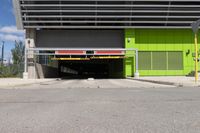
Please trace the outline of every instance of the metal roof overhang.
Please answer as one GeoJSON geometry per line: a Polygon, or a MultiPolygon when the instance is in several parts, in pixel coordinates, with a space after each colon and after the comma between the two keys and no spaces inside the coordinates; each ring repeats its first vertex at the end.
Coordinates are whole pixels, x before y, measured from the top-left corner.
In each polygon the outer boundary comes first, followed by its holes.
{"type": "Polygon", "coordinates": [[[190,28],[191,23],[196,20],[200,18],[200,0],[136,0],[13,0],[14,7],[17,21],[17,25],[19,29],[35,28],[56,29],[112,29],[135,28],[190,28]]]}

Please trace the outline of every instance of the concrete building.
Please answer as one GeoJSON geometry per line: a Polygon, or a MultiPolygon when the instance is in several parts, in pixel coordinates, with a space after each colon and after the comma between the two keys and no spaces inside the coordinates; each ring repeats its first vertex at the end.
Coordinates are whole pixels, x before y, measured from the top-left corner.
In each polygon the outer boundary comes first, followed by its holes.
{"type": "Polygon", "coordinates": [[[190,24],[200,18],[200,0],[112,0],[13,0],[15,10],[17,26],[20,29],[26,29],[27,66],[24,74],[30,78],[61,77],[79,76],[88,77],[92,76],[99,77],[113,77],[144,76],[160,75],[164,76],[169,75],[187,75],[194,71],[194,46],[193,35],[190,24]]]}

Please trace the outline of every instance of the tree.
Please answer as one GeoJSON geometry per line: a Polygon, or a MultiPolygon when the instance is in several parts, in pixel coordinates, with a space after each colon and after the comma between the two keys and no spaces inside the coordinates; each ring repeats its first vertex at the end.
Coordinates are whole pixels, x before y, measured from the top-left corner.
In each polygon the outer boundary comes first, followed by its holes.
{"type": "Polygon", "coordinates": [[[25,47],[22,41],[17,42],[16,40],[15,43],[15,47],[11,50],[13,59],[13,64],[18,65],[22,64],[24,61],[24,55],[25,47]]]}
{"type": "Polygon", "coordinates": [[[15,41],[15,47],[11,50],[13,59],[13,63],[12,65],[4,66],[0,66],[0,78],[3,77],[22,77],[22,75],[24,64],[24,56],[25,48],[24,44],[20,41],[19,42],[15,41]]]}

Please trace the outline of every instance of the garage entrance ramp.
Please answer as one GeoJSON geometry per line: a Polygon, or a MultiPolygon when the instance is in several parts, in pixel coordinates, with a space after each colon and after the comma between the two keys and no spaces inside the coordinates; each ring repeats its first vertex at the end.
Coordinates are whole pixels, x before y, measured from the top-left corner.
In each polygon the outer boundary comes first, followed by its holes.
{"type": "Polygon", "coordinates": [[[94,77],[95,78],[123,78],[124,76],[124,60],[127,58],[134,57],[132,58],[137,57],[137,50],[133,49],[111,48],[105,48],[107,49],[99,48],[87,48],[89,49],[83,48],[31,48],[26,52],[28,53],[32,52],[31,53],[35,55],[35,59],[34,63],[40,64],[44,66],[53,67],[54,71],[50,71],[50,73],[54,73],[60,78],[80,78],[78,79],[94,77]]]}

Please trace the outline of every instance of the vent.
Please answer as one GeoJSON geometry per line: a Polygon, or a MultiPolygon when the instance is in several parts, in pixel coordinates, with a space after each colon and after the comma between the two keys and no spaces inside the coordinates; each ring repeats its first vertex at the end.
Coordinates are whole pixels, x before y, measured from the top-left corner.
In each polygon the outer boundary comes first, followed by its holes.
{"type": "Polygon", "coordinates": [[[190,28],[191,23],[196,20],[200,18],[200,0],[191,1],[181,0],[130,0],[14,0],[15,13],[18,19],[18,23],[20,20],[24,28],[70,28],[74,29],[87,28],[190,28]]]}
{"type": "Polygon", "coordinates": [[[152,60],[151,58],[152,62],[152,70],[167,70],[167,59],[166,52],[152,52],[152,60]]]}
{"type": "Polygon", "coordinates": [[[139,70],[151,70],[151,52],[147,52],[143,51],[145,52],[139,52],[139,70]]]}
{"type": "Polygon", "coordinates": [[[140,51],[139,54],[139,70],[183,70],[183,52],[179,51],[171,51],[164,52],[160,51],[156,52],[149,51],[151,52],[140,51]]]}
{"type": "Polygon", "coordinates": [[[183,53],[181,52],[168,52],[168,69],[171,70],[182,70],[183,68],[183,53]]]}

